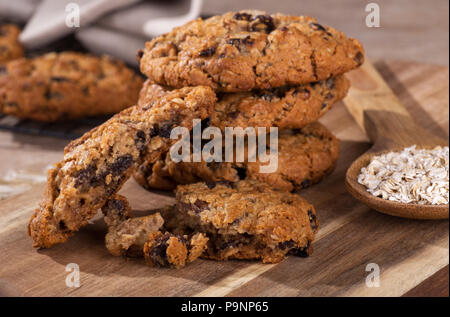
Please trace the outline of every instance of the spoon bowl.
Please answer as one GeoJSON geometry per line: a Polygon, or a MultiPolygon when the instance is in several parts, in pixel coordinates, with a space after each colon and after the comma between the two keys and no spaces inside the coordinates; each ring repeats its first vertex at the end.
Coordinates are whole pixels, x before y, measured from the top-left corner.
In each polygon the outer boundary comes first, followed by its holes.
{"type": "MultiPolygon", "coordinates": [[[[367,191],[366,187],[358,182],[358,177],[362,168],[368,166],[373,156],[383,154],[389,151],[375,152],[367,152],[354,161],[348,169],[346,173],[345,182],[348,192],[354,197],[369,207],[380,212],[394,216],[415,219],[449,219],[449,205],[425,205],[414,203],[403,203],[387,200],[373,195],[367,191]]],[[[399,152],[402,148],[392,149],[399,152]]]]}
{"type": "Polygon", "coordinates": [[[392,151],[398,152],[407,147],[415,145],[419,148],[433,148],[437,146],[448,146],[448,140],[436,136],[416,124],[411,116],[370,62],[366,61],[362,67],[348,74],[351,84],[351,88],[343,103],[361,128],[365,130],[368,137],[373,144],[372,148],[353,162],[346,172],[345,182],[348,192],[362,203],[377,211],[394,216],[416,219],[449,219],[449,205],[425,205],[414,203],[403,203],[387,200],[373,195],[367,191],[366,187],[357,181],[361,168],[368,166],[373,156],[392,151]]]}

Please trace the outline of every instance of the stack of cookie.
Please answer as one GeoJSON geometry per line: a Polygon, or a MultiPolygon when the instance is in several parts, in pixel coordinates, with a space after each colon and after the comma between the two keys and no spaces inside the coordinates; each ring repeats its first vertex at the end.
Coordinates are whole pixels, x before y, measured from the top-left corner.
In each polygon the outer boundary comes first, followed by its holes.
{"type": "Polygon", "coordinates": [[[128,108],[66,147],[63,159],[49,171],[44,199],[31,218],[28,229],[36,247],[46,248],[64,242],[96,215],[99,208],[103,211],[108,229],[105,241],[110,254],[144,257],[149,265],[181,267],[201,256],[216,260],[239,259],[259,259],[266,263],[278,263],[288,254],[307,256],[312,252],[311,244],[319,226],[314,207],[298,195],[288,192],[315,183],[332,170],[338,155],[338,141],[328,130],[316,121],[336,102],[345,96],[349,85],[343,73],[359,66],[363,61],[363,50],[358,42],[331,28],[319,25],[313,18],[266,14],[258,11],[244,11],[191,22],[149,42],[139,56],[142,72],[148,76],[136,106],[128,108]],[[170,138],[172,129],[179,126],[191,131],[197,118],[205,125],[223,130],[229,127],[279,128],[278,168],[274,173],[264,174],[258,171],[263,162],[223,162],[173,163],[168,153],[175,140],[170,138]],[[176,188],[176,204],[141,217],[131,217],[127,199],[116,194],[133,174],[140,183],[149,188],[176,188]]]}
{"type": "Polygon", "coordinates": [[[226,127],[236,128],[263,127],[268,131],[271,126],[279,128],[278,151],[278,167],[274,173],[262,173],[260,167],[269,163],[255,162],[173,162],[170,153],[153,163],[143,163],[135,174],[137,182],[147,188],[171,190],[179,184],[187,184],[203,181],[211,182],[250,179],[262,181],[277,189],[291,191],[304,188],[319,181],[333,170],[338,156],[339,148],[337,139],[321,124],[317,122],[335,103],[344,98],[349,88],[349,82],[342,74],[363,64],[363,48],[357,40],[345,37],[342,33],[332,28],[319,25],[314,18],[286,16],[280,14],[270,15],[260,11],[243,11],[213,17],[206,20],[195,20],[147,43],[145,48],[139,55],[141,70],[148,78],[141,93],[139,102],[144,105],[149,104],[175,88],[203,85],[213,88],[218,98],[208,125],[220,128],[224,133],[226,127]]]}

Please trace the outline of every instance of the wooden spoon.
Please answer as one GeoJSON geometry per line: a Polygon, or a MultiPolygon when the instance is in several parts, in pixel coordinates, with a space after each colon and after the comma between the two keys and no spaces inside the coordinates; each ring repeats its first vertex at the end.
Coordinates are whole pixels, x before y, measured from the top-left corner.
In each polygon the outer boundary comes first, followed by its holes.
{"type": "Polygon", "coordinates": [[[366,133],[373,144],[372,148],[352,163],[347,171],[345,181],[347,189],[354,197],[371,208],[383,213],[406,218],[423,219],[449,219],[449,205],[424,205],[394,202],[377,197],[367,192],[366,187],[358,183],[357,178],[360,173],[361,168],[368,165],[372,156],[391,151],[397,151],[416,144],[419,148],[432,148],[438,145],[443,146],[448,146],[448,141],[435,136],[417,125],[411,116],[394,94],[370,62],[366,61],[362,67],[347,74],[352,84],[348,95],[344,100],[345,105],[360,126],[366,133]]]}

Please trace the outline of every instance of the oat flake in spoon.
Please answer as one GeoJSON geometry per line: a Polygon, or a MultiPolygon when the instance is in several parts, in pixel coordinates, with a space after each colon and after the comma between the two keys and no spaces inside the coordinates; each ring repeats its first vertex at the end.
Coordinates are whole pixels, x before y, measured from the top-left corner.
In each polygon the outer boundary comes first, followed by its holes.
{"type": "Polygon", "coordinates": [[[430,204],[435,205],[448,204],[449,200],[449,146],[442,147],[438,146],[433,149],[417,149],[415,145],[398,152],[389,152],[378,156],[374,156],[368,166],[361,169],[361,173],[358,177],[358,182],[366,187],[368,192],[375,196],[389,200],[404,203],[430,204]]]}

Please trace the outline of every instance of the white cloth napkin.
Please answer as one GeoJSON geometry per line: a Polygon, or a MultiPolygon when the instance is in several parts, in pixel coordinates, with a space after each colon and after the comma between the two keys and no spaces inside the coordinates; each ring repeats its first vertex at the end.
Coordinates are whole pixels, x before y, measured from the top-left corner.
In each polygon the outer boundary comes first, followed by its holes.
{"type": "Polygon", "coordinates": [[[0,0],[0,18],[16,21],[27,22],[20,36],[20,40],[26,48],[31,49],[44,47],[48,44],[71,33],[75,33],[76,38],[88,49],[94,53],[111,55],[122,59],[131,64],[137,65],[136,56],[136,50],[144,47],[145,41],[153,37],[169,31],[174,27],[181,25],[199,16],[201,11],[202,0],[152,0],[145,1],[133,0],[0,0]],[[66,6],[70,3],[77,3],[80,14],[80,27],[67,27],[66,22],[67,13],[66,6]]]}
{"type": "Polygon", "coordinates": [[[0,17],[14,22],[23,22],[28,20],[32,15],[38,5],[42,0],[0,0],[0,17]]]}
{"type": "Polygon", "coordinates": [[[118,58],[134,66],[138,66],[136,54],[138,50],[144,48],[146,40],[144,37],[140,37],[98,26],[83,28],[83,29],[76,33],[76,36],[79,41],[93,53],[98,54],[107,54],[118,58]]]}

